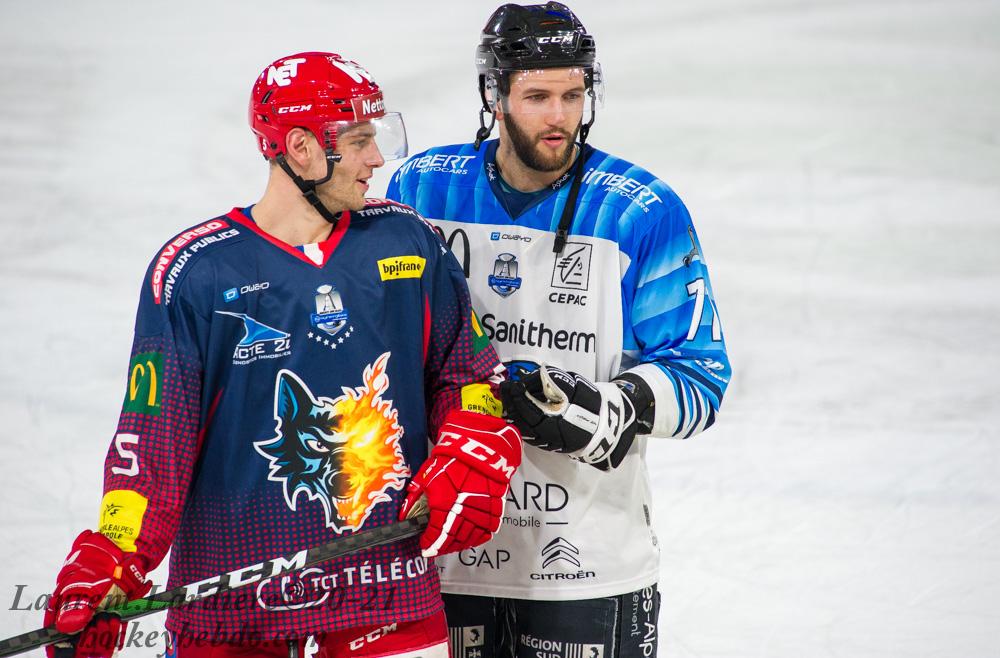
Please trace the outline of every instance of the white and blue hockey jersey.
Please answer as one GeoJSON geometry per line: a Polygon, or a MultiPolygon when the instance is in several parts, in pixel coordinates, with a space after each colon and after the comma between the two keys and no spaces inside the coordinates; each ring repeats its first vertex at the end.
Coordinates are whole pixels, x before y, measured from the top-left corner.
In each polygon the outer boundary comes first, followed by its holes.
{"type": "Polygon", "coordinates": [[[394,174],[387,195],[414,208],[440,230],[463,268],[483,328],[513,377],[542,363],[553,364],[597,381],[608,381],[626,370],[641,377],[653,392],[656,406],[650,433],[638,436],[621,466],[606,473],[562,455],[525,445],[524,460],[512,483],[501,530],[489,544],[438,560],[444,592],[545,600],[566,600],[615,595],[649,586],[658,580],[659,550],[652,523],[649,481],[644,455],[649,437],[689,438],[713,424],[731,374],[719,318],[701,248],[688,211],[675,193],[647,170],[587,146],[576,212],[562,253],[553,253],[554,236],[571,186],[569,172],[541,193],[525,195],[509,189],[499,176],[495,158],[498,142],[493,140],[477,151],[467,144],[435,148],[411,158],[394,174]]]}

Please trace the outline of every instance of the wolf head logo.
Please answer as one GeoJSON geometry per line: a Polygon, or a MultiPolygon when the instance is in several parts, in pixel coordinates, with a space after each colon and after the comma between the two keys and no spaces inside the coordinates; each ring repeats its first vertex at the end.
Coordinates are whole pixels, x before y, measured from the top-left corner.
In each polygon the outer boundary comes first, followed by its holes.
{"type": "Polygon", "coordinates": [[[276,377],[274,415],[276,422],[276,437],[254,443],[255,449],[270,462],[269,480],[282,483],[285,502],[294,511],[298,496],[303,493],[311,500],[318,500],[323,506],[328,527],[339,533],[360,528],[378,503],[389,500],[389,489],[402,490],[409,475],[399,444],[403,431],[397,422],[397,411],[381,396],[389,388],[389,378],[385,371],[390,353],[386,353],[364,369],[364,386],[342,389],[343,395],[335,399],[315,397],[303,381],[292,371],[283,368],[276,377]]]}

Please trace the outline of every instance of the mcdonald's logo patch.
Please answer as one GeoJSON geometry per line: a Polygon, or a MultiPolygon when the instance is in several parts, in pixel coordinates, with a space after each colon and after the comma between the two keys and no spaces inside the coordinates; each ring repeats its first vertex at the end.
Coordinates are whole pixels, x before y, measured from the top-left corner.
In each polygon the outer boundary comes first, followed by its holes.
{"type": "Polygon", "coordinates": [[[473,353],[477,354],[487,347],[490,343],[489,337],[484,333],[477,316],[474,310],[471,313],[471,324],[473,331],[472,343],[473,349],[473,353]]]}
{"type": "Polygon", "coordinates": [[[161,352],[145,352],[134,355],[130,361],[128,383],[123,411],[153,416],[159,416],[161,412],[163,359],[161,352]]]}

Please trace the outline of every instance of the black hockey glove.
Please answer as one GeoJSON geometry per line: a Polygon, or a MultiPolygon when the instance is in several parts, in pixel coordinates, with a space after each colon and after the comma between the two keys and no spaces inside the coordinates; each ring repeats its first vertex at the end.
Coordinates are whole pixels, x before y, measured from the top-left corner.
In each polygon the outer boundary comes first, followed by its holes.
{"type": "Polygon", "coordinates": [[[520,381],[506,381],[500,386],[506,415],[522,431],[523,442],[543,449],[568,454],[572,458],[589,464],[601,470],[608,470],[619,465],[633,442],[637,429],[635,406],[618,382],[591,382],[577,374],[542,364],[536,371],[522,377],[520,381]]]}

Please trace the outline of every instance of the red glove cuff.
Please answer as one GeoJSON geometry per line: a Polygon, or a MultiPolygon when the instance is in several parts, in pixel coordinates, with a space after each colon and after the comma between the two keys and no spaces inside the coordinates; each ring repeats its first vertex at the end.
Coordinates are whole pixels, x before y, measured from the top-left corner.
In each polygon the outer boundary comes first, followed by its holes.
{"type": "Polygon", "coordinates": [[[461,410],[450,411],[439,429],[437,442],[429,457],[452,457],[467,465],[471,469],[491,479],[505,484],[509,482],[514,472],[521,462],[521,437],[516,427],[497,417],[461,410]]]}
{"type": "Polygon", "coordinates": [[[62,582],[71,572],[85,569],[93,573],[109,576],[114,582],[130,598],[135,594],[149,589],[145,575],[147,570],[143,559],[135,553],[125,553],[110,539],[101,533],[88,530],[84,530],[75,540],[65,564],[57,577],[57,582],[62,582]]]}
{"type": "MultiPolygon", "coordinates": [[[[114,587],[119,588],[128,601],[143,596],[150,590],[152,584],[146,581],[146,567],[143,559],[135,553],[125,553],[111,540],[101,533],[85,530],[74,541],[70,553],[57,578],[56,590],[50,600],[46,616],[46,625],[53,621],[60,632],[73,633],[83,629],[114,587]]],[[[112,605],[122,604],[126,601],[112,601],[112,605]]]]}

